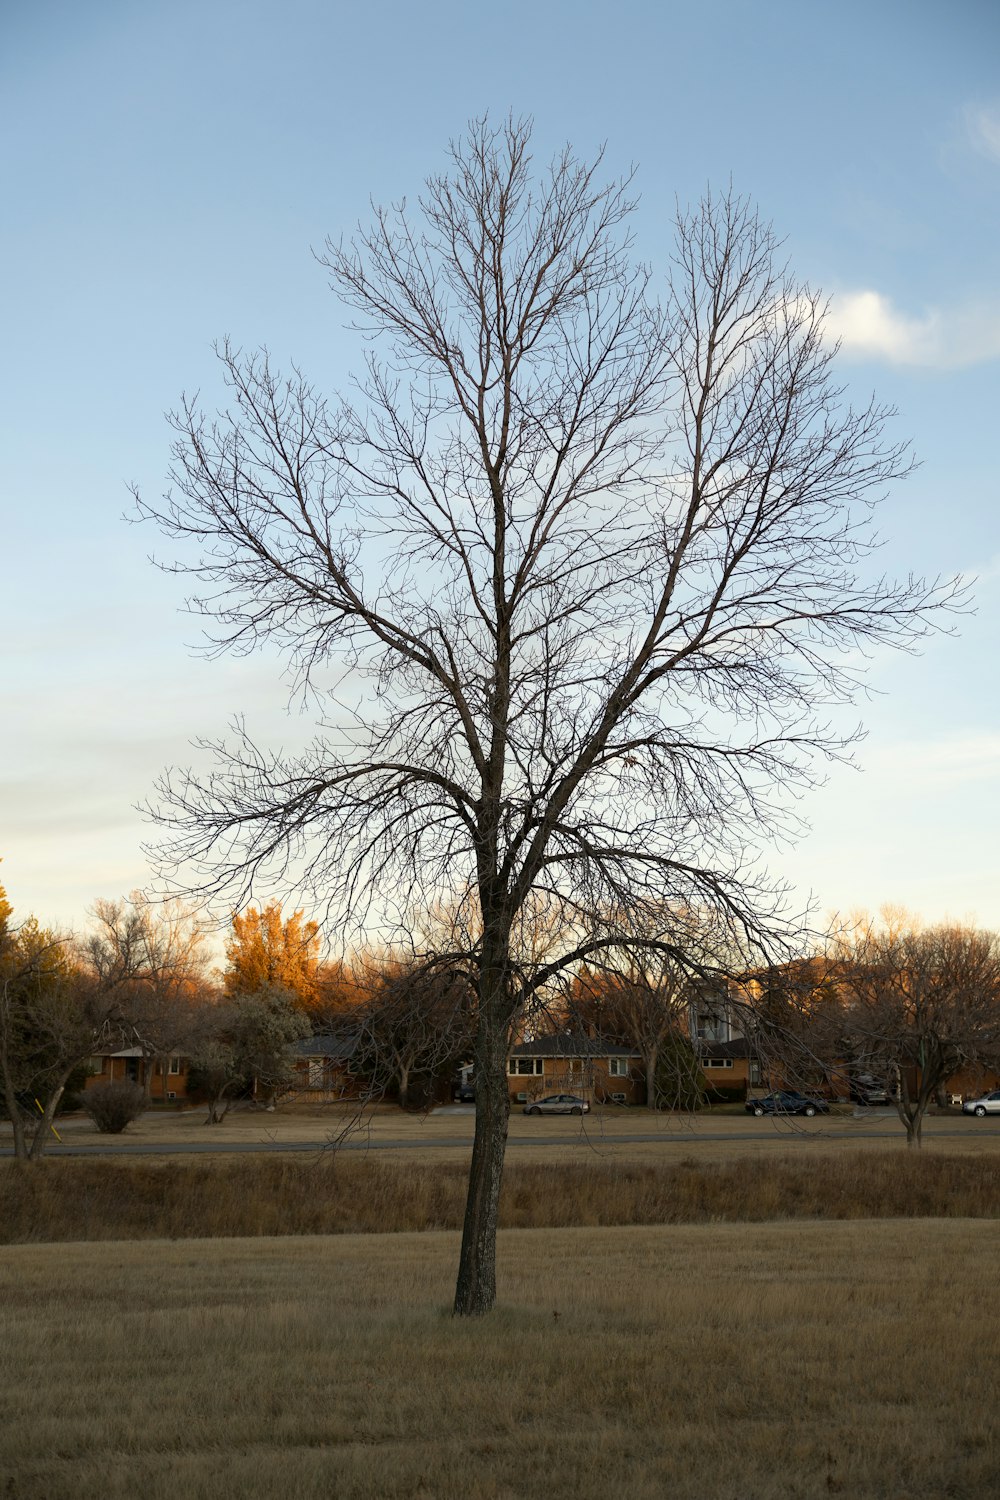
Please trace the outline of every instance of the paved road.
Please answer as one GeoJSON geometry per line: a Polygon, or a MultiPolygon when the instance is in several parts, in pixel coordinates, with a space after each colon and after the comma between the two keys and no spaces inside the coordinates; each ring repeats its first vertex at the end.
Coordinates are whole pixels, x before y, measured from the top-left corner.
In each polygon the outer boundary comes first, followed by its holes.
{"type": "MultiPolygon", "coordinates": [[[[521,1147],[572,1146],[588,1149],[627,1144],[658,1144],[664,1147],[682,1146],[687,1150],[720,1142],[746,1142],[769,1139],[792,1145],[819,1140],[869,1140],[903,1141],[902,1130],[825,1128],[821,1131],[789,1129],[766,1136],[741,1132],[700,1136],[694,1133],[636,1133],[606,1136],[597,1131],[559,1137],[540,1135],[509,1137],[508,1148],[515,1151],[521,1147]]],[[[329,1148],[324,1141],[258,1141],[219,1143],[208,1140],[195,1142],[153,1143],[102,1142],[84,1145],[52,1143],[46,1150],[46,1157],[71,1156],[126,1156],[321,1152],[329,1148]]],[[[352,1152],[471,1147],[472,1134],[465,1138],[439,1137],[368,1139],[343,1142],[335,1149],[352,1152]]],[[[929,1131],[925,1139],[934,1140],[967,1136],[973,1128],[977,1135],[1000,1136],[1000,1119],[929,1131]]],[[[13,1156],[13,1147],[0,1147],[0,1156],[13,1156]]]]}

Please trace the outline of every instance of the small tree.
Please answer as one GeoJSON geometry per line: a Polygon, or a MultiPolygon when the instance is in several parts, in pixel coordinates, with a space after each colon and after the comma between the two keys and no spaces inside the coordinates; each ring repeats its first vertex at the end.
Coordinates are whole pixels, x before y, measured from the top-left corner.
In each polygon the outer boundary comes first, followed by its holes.
{"type": "Polygon", "coordinates": [[[654,1094],[652,1107],[669,1110],[696,1110],[705,1103],[707,1083],[697,1055],[689,1037],[679,1030],[675,1030],[662,1039],[657,1051],[654,1079],[654,1094]]]}
{"type": "Polygon", "coordinates": [[[691,970],[719,967],[719,955],[710,951],[711,941],[705,926],[691,913],[660,912],[641,929],[647,945],[633,945],[637,924],[635,916],[624,916],[605,924],[609,936],[619,933],[626,939],[622,946],[607,949],[594,964],[583,968],[572,987],[569,1011],[580,1021],[594,1025],[600,1034],[635,1048],[642,1059],[648,1109],[682,1107],[674,1101],[699,1095],[699,1086],[693,1085],[691,1071],[685,1059],[694,1053],[687,1035],[692,995],[691,970]]]}
{"type": "Polygon", "coordinates": [[[196,1024],[196,1009],[208,986],[208,960],[205,926],[195,911],[176,899],[155,903],[136,890],[127,901],[98,900],[93,909],[95,927],[87,946],[91,963],[98,972],[127,972],[132,977],[121,987],[122,1035],[140,1047],[144,1063],[143,1088],[147,1104],[151,1097],[154,1072],[158,1067],[166,1080],[170,1057],[189,1048],[196,1024]]]}
{"type": "Polygon", "coordinates": [[[351,1066],[368,1079],[371,1097],[380,1098],[393,1091],[404,1109],[413,1103],[415,1089],[419,1105],[428,1100],[439,1077],[450,1076],[455,1066],[469,1051],[472,1035],[472,996],[464,978],[433,962],[391,960],[369,961],[364,981],[368,1000],[358,1008],[354,1020],[356,1043],[351,1066]]]}
{"type": "Polygon", "coordinates": [[[46,931],[31,917],[17,927],[11,924],[9,904],[0,890],[0,1082],[5,1110],[12,1123],[15,1155],[24,1160],[41,1156],[49,1142],[53,1122],[69,1081],[92,1054],[121,1034],[124,998],[135,973],[136,958],[133,952],[119,954],[114,961],[97,962],[90,948],[46,931]]]}
{"type": "Polygon", "coordinates": [[[842,1031],[853,1062],[891,1089],[909,1147],[920,1148],[925,1112],[950,1077],[966,1066],[1000,1067],[1000,938],[993,933],[948,924],[922,929],[890,919],[877,923],[865,919],[837,943],[837,983],[843,999],[842,1031]]]}
{"type": "Polygon", "coordinates": [[[271,1103],[294,1079],[292,1043],[308,1035],[311,1027],[287,991],[273,986],[202,1007],[200,1032],[192,1049],[188,1088],[206,1095],[209,1108],[207,1123],[218,1124],[224,1119],[235,1101],[257,1088],[271,1103]]]}

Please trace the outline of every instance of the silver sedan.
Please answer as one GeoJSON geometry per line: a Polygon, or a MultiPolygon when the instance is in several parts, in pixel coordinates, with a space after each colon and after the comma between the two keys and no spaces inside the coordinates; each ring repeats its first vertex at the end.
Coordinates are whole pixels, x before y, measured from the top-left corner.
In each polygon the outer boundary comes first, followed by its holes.
{"type": "Polygon", "coordinates": [[[995,1090],[979,1098],[964,1101],[962,1107],[963,1113],[971,1114],[981,1118],[994,1113],[1000,1114],[1000,1090],[995,1090]]]}
{"type": "Polygon", "coordinates": [[[523,1111],[526,1115],[555,1114],[583,1115],[591,1110],[588,1101],[580,1097],[569,1094],[553,1094],[533,1101],[525,1105],[523,1111]]]}

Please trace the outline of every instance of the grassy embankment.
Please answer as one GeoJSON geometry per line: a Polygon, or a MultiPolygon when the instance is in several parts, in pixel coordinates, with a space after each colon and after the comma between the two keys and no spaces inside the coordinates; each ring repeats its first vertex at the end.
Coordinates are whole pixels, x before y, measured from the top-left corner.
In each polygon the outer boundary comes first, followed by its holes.
{"type": "MultiPolygon", "coordinates": [[[[223,1157],[48,1159],[28,1165],[0,1160],[0,1243],[370,1233],[459,1228],[462,1220],[467,1169],[458,1161],[412,1161],[408,1154],[391,1157],[375,1154],[264,1155],[223,1157]]],[[[993,1153],[950,1155],[941,1150],[911,1154],[901,1147],[863,1150],[812,1143],[793,1153],[768,1152],[705,1160],[700,1154],[657,1164],[588,1158],[574,1162],[508,1163],[500,1219],[510,1229],[882,1218],[1000,1218],[1000,1180],[993,1153]]]]}
{"type": "Polygon", "coordinates": [[[992,1223],[926,1221],[511,1232],[500,1237],[501,1307],[489,1320],[455,1322],[447,1313],[458,1247],[455,1234],[21,1247],[6,1250],[0,1271],[0,1493],[10,1500],[254,1500],[275,1495],[344,1500],[604,1500],[619,1493],[633,1500],[900,1500],[988,1494],[995,1485],[1000,1451],[1000,1406],[993,1400],[1000,1310],[994,1291],[1000,1227],[992,1223]]]}

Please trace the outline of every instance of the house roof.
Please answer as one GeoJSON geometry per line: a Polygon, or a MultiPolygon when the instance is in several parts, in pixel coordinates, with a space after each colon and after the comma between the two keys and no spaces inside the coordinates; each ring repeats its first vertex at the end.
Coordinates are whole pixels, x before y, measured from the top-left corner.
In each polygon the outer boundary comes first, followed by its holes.
{"type": "Polygon", "coordinates": [[[298,1057],[319,1057],[334,1061],[348,1061],[356,1052],[358,1040],[357,1035],[337,1035],[328,1033],[316,1035],[299,1040],[293,1044],[292,1051],[298,1057]]]}
{"type": "Polygon", "coordinates": [[[739,1059],[750,1057],[750,1046],[747,1037],[739,1037],[726,1042],[713,1041],[704,1039],[698,1041],[697,1048],[699,1055],[703,1057],[739,1059]]]}
{"type": "Polygon", "coordinates": [[[562,1058],[625,1057],[636,1057],[641,1056],[635,1048],[612,1043],[605,1040],[573,1034],[559,1034],[541,1037],[515,1045],[510,1050],[509,1056],[515,1057],[562,1058]]]}

